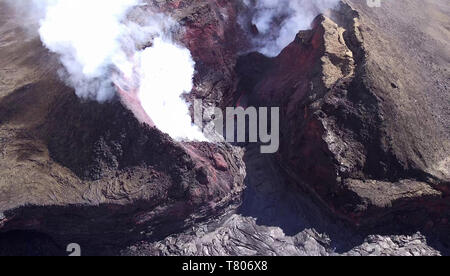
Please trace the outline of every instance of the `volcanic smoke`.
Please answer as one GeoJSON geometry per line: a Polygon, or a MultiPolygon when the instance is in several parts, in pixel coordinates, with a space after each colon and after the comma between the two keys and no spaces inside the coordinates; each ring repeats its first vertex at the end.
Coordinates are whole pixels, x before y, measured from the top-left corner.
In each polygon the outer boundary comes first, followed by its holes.
{"type": "MultiPolygon", "coordinates": [[[[80,98],[105,102],[113,99],[118,94],[143,107],[135,111],[136,117],[168,134],[173,138],[179,140],[207,140],[198,127],[193,124],[189,111],[189,105],[181,96],[192,91],[195,64],[189,50],[176,42],[172,34],[180,32],[181,28],[173,19],[166,15],[152,11],[150,7],[141,0],[10,0],[11,5],[18,7],[22,11],[30,10],[34,18],[37,14],[41,15],[39,23],[39,35],[44,45],[59,56],[64,69],[59,72],[63,80],[75,89],[76,93],[80,98]],[[142,119],[150,116],[150,120],[142,119]]],[[[256,50],[268,56],[275,56],[292,41],[299,30],[308,29],[315,16],[336,5],[339,0],[242,0],[246,8],[240,19],[242,26],[255,26],[258,32],[253,34],[253,42],[256,50]]]]}
{"type": "Polygon", "coordinates": [[[138,0],[33,0],[34,9],[43,13],[40,23],[39,34],[42,42],[49,50],[59,55],[61,62],[64,67],[60,74],[67,84],[73,87],[80,98],[105,102],[115,98],[118,89],[123,93],[130,93],[129,97],[137,97],[145,111],[157,128],[178,140],[206,140],[199,128],[193,125],[189,110],[189,104],[180,97],[192,90],[195,64],[189,50],[174,41],[172,33],[182,29],[173,19],[163,14],[151,11],[147,5],[138,0]]]}
{"type": "Polygon", "coordinates": [[[243,27],[248,30],[251,25],[255,26],[257,30],[257,34],[251,31],[253,38],[254,50],[258,51],[263,54],[270,57],[276,56],[288,45],[293,41],[297,33],[301,30],[310,29],[310,25],[316,16],[324,12],[329,9],[334,8],[339,2],[339,0],[244,0],[245,11],[241,15],[240,22],[243,27]]]}

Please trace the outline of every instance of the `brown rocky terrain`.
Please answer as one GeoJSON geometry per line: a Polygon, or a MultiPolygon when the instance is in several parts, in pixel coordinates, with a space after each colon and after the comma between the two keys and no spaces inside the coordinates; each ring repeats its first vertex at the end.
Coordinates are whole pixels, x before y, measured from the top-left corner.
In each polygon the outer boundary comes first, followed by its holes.
{"type": "MultiPolygon", "coordinates": [[[[311,31],[300,32],[295,41],[276,58],[269,60],[259,55],[250,55],[242,59],[242,72],[252,74],[251,68],[264,64],[267,69],[260,73],[259,79],[253,75],[242,80],[250,106],[282,106],[282,144],[278,158],[285,171],[300,183],[305,182],[307,187],[317,194],[321,202],[334,212],[356,224],[379,223],[382,218],[394,215],[397,211],[424,212],[428,214],[414,217],[420,221],[411,221],[411,216],[404,217],[405,222],[417,224],[448,222],[449,147],[447,86],[448,80],[447,64],[448,54],[438,50],[446,47],[441,42],[425,35],[421,39],[430,41],[431,47],[419,55],[415,55],[409,37],[400,38],[395,34],[383,30],[366,11],[357,4],[340,4],[338,11],[316,18],[311,31]],[[424,63],[425,59],[436,53],[440,55],[434,63],[424,63]],[[359,6],[362,12],[351,9],[352,5],[359,6]]],[[[390,4],[386,4],[380,11],[391,9],[390,4]]],[[[400,23],[383,23],[389,26],[393,25],[401,27],[400,23]]],[[[404,4],[414,9],[414,3],[404,4]]],[[[396,220],[403,220],[400,215],[396,220]]]]}
{"type": "Polygon", "coordinates": [[[2,153],[0,190],[2,218],[1,223],[2,232],[19,231],[36,231],[50,236],[60,244],[67,244],[76,239],[91,254],[101,253],[114,254],[114,248],[143,239],[156,239],[181,230],[199,220],[218,214],[240,202],[240,195],[243,189],[244,169],[241,151],[226,145],[176,143],[168,136],[140,122],[118,99],[106,104],[83,101],[77,98],[72,90],[59,81],[57,75],[58,63],[40,43],[38,38],[28,38],[24,30],[10,26],[7,7],[2,3],[2,8],[5,32],[13,32],[15,40],[2,51],[2,67],[9,72],[2,75],[2,97],[0,103],[2,153]]]}
{"type": "Polygon", "coordinates": [[[232,105],[281,106],[281,145],[279,153],[273,156],[260,155],[252,145],[243,149],[225,144],[177,143],[157,130],[141,123],[123,99],[104,104],[81,101],[57,77],[58,61],[41,44],[37,37],[20,28],[8,6],[0,0],[0,215],[0,254],[64,254],[64,245],[76,241],[90,254],[163,255],[369,255],[429,255],[448,254],[450,230],[449,80],[450,6],[442,0],[382,1],[381,8],[369,8],[363,0],[344,0],[336,10],[316,18],[310,31],[302,31],[276,58],[268,58],[258,53],[240,54],[248,42],[236,22],[239,6],[237,1],[193,1],[153,1],[160,9],[169,11],[187,30],[179,39],[190,49],[197,64],[193,96],[223,107],[232,105]],[[25,243],[32,247],[26,251],[20,245],[25,243]]]}

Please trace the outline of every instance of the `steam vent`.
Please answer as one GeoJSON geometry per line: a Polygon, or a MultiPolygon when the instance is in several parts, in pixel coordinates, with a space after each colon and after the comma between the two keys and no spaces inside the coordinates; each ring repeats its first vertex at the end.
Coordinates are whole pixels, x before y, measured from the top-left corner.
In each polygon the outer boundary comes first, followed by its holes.
{"type": "MultiPolygon", "coordinates": [[[[83,0],[0,0],[0,255],[39,256],[226,256],[424,256],[450,255],[450,2],[446,0],[277,0],[83,0]]],[[[175,259],[168,269],[216,272],[227,269],[226,263],[200,265],[201,259],[177,265],[175,259]]],[[[271,265],[269,257],[266,262],[249,264],[243,270],[263,270],[271,265]]]]}

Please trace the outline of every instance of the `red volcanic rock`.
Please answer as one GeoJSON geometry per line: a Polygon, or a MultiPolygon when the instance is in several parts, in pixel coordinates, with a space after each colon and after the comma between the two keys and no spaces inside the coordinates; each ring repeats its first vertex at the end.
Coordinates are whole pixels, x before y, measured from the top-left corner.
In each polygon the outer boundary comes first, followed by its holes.
{"type": "Polygon", "coordinates": [[[175,5],[180,8],[173,13],[184,27],[185,31],[179,38],[182,43],[190,50],[196,65],[196,74],[194,78],[194,88],[190,96],[203,99],[205,103],[209,102],[219,106],[224,106],[232,101],[233,94],[237,78],[234,69],[238,55],[240,43],[245,40],[242,36],[237,21],[237,1],[211,0],[205,1],[182,1],[185,5],[175,5]],[[183,11],[187,5],[189,8],[183,11]]]}
{"type": "Polygon", "coordinates": [[[214,155],[215,167],[220,170],[226,171],[228,169],[228,165],[221,154],[217,153],[215,154],[214,155]]]}
{"type": "Polygon", "coordinates": [[[148,115],[144,109],[138,97],[137,92],[133,91],[125,91],[123,90],[119,87],[117,87],[117,93],[123,105],[133,112],[133,113],[138,120],[138,121],[151,127],[155,127],[155,125],[151,118],[148,115]]]}

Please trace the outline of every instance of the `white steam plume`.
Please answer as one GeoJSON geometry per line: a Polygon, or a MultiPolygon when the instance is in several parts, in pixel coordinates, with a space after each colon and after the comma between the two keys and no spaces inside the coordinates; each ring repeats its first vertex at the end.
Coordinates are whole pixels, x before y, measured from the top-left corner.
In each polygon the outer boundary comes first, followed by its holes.
{"type": "Polygon", "coordinates": [[[194,64],[189,50],[175,43],[172,38],[171,32],[180,28],[173,19],[163,14],[151,12],[147,5],[138,0],[33,0],[34,8],[43,11],[39,32],[42,41],[47,48],[58,55],[65,69],[61,74],[68,84],[74,88],[78,97],[104,102],[114,98],[117,88],[139,99],[143,108],[158,128],[175,139],[206,140],[199,129],[193,125],[189,112],[189,105],[180,97],[185,93],[189,93],[193,86],[194,64]]]}
{"type": "Polygon", "coordinates": [[[278,55],[281,51],[285,47],[294,40],[296,34],[301,30],[309,29],[312,22],[316,16],[337,5],[340,0],[244,0],[244,5],[249,9],[240,17],[241,25],[245,28],[249,28],[250,23],[257,27],[258,32],[255,36],[253,42],[257,51],[272,57],[278,55]]]}
{"type": "Polygon", "coordinates": [[[127,54],[123,48],[121,39],[129,35],[131,31],[123,21],[131,8],[138,4],[138,0],[116,0],[112,1],[106,0],[34,0],[37,6],[45,4],[45,16],[41,23],[39,33],[42,41],[49,50],[59,54],[61,61],[68,73],[66,77],[69,84],[75,88],[78,96],[87,99],[95,99],[101,102],[111,99],[114,95],[114,88],[111,81],[111,70],[127,70],[130,66],[127,54]]]}
{"type": "Polygon", "coordinates": [[[185,91],[191,91],[193,87],[194,67],[195,64],[188,49],[181,47],[159,37],[154,40],[152,47],[146,49],[140,53],[141,69],[141,84],[139,92],[139,96],[144,109],[158,128],[176,138],[188,138],[192,140],[204,141],[206,139],[197,126],[193,125],[186,104],[180,97],[180,92],[185,91]]]}

